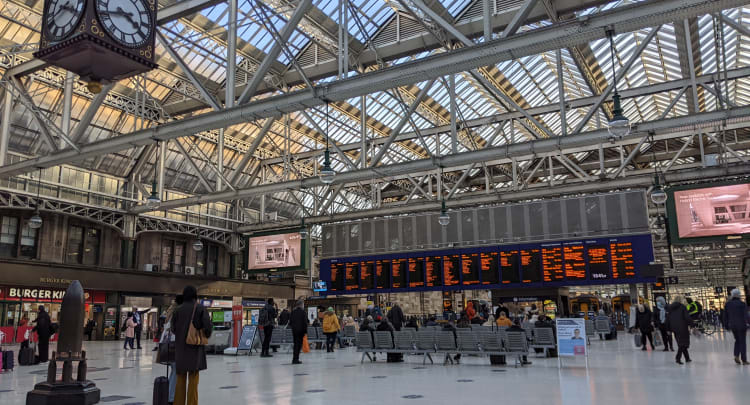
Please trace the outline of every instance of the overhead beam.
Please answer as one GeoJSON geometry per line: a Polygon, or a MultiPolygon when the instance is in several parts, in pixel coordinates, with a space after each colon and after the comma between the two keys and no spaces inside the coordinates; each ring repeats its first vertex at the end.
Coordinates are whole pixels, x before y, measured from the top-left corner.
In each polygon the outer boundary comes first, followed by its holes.
{"type": "MultiPolygon", "coordinates": [[[[449,155],[341,173],[337,174],[334,184],[354,184],[361,181],[367,181],[409,174],[414,175],[440,167],[449,168],[489,161],[507,163],[511,158],[547,152],[560,151],[565,148],[587,145],[597,145],[607,138],[609,132],[604,129],[562,137],[548,138],[515,144],[492,147],[449,155]]],[[[701,113],[688,116],[650,122],[639,123],[633,131],[624,139],[640,139],[645,133],[652,131],[656,133],[673,128],[688,127],[691,131],[714,126],[723,122],[735,121],[750,116],[750,106],[718,111],[701,113]]],[[[322,186],[322,181],[316,177],[308,178],[262,185],[245,189],[239,189],[233,192],[218,192],[168,201],[162,204],[163,209],[177,208],[202,203],[233,200],[276,193],[291,189],[303,189],[322,186]]],[[[136,207],[131,211],[137,213],[145,208],[136,207]]]]}
{"type": "Polygon", "coordinates": [[[167,23],[190,15],[210,7],[226,2],[226,0],[178,0],[175,4],[160,9],[157,14],[157,25],[163,25],[167,23]]]}
{"type": "Polygon", "coordinates": [[[73,143],[79,144],[83,138],[97,112],[105,100],[109,91],[114,87],[115,83],[109,83],[102,87],[101,92],[95,95],[84,114],[73,131],[70,137],[73,143]]]}
{"type": "Polygon", "coordinates": [[[724,9],[742,6],[747,0],[652,0],[620,7],[588,16],[583,20],[574,20],[473,46],[438,54],[411,62],[364,74],[351,79],[324,84],[315,88],[317,97],[308,90],[293,92],[260,100],[221,111],[211,112],[96,142],[81,147],[80,152],[62,151],[0,168],[0,176],[24,173],[39,167],[48,167],[81,160],[104,153],[110,153],[161,140],[171,139],[206,130],[210,130],[296,111],[324,104],[325,100],[342,101],[359,96],[436,78],[443,76],[522,57],[589,42],[606,37],[605,28],[612,28],[617,32],[627,32],[660,25],[667,22],[707,14],[724,9]]]}
{"type": "MultiPolygon", "coordinates": [[[[207,191],[213,190],[213,188],[205,176],[203,172],[182,144],[178,138],[173,143],[184,157],[193,170],[193,172],[198,178],[201,183],[207,191]]],[[[144,212],[150,211],[150,209],[144,207],[144,212]]],[[[161,205],[159,209],[162,209],[161,205]]]]}
{"type": "Polygon", "coordinates": [[[229,177],[229,184],[236,184],[237,181],[257,149],[272,126],[272,125],[276,118],[271,117],[266,120],[247,151],[245,153],[242,159],[238,165],[234,173],[229,177]]]}

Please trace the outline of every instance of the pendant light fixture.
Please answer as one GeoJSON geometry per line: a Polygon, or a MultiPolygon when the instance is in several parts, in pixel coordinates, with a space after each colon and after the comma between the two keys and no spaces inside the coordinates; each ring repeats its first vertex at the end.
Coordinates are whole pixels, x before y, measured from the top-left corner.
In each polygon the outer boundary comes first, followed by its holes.
{"type": "Polygon", "coordinates": [[[301,223],[301,230],[299,231],[300,237],[302,240],[306,240],[308,238],[309,234],[309,232],[305,224],[304,218],[302,218],[301,223]]]}
{"type": "Polygon", "coordinates": [[[39,171],[39,176],[37,184],[37,196],[35,204],[35,210],[33,214],[29,219],[28,226],[32,229],[38,229],[42,227],[43,221],[39,211],[40,199],[41,179],[42,173],[42,169],[40,166],[39,171]]]}
{"type": "Polygon", "coordinates": [[[615,69],[615,51],[612,30],[607,30],[607,35],[609,39],[612,67],[614,87],[613,102],[613,115],[608,124],[608,131],[611,138],[620,139],[629,134],[631,129],[630,123],[627,117],[624,116],[621,104],[621,100],[617,88],[617,79],[615,69]]]}
{"type": "MultiPolygon", "coordinates": [[[[441,212],[438,218],[439,225],[445,226],[449,225],[451,219],[447,212],[446,204],[445,202],[445,198],[442,194],[442,187],[440,188],[441,200],[441,212]]],[[[441,166],[440,179],[442,183],[443,170],[441,166]]]]}
{"type": "Polygon", "coordinates": [[[324,154],[324,163],[322,168],[320,171],[320,180],[325,184],[331,184],[334,180],[336,173],[331,167],[329,147],[329,136],[330,132],[329,121],[329,106],[327,101],[326,103],[326,148],[324,154]]]}
{"type": "MultiPolygon", "coordinates": [[[[152,183],[152,187],[151,194],[147,197],[146,202],[146,206],[153,209],[158,207],[161,202],[159,194],[158,196],[157,183],[157,171],[155,170],[153,179],[152,183]]],[[[157,140],[157,145],[156,147],[159,151],[159,143],[157,140]]]]}
{"type": "Polygon", "coordinates": [[[654,169],[654,183],[651,189],[650,194],[650,198],[653,203],[657,205],[662,205],[667,202],[668,196],[666,192],[661,184],[660,178],[660,174],[657,168],[655,152],[654,148],[655,144],[654,137],[654,133],[650,131],[651,142],[651,146],[652,162],[654,169]]]}
{"type": "Polygon", "coordinates": [[[201,226],[200,217],[201,205],[199,205],[198,214],[198,225],[197,234],[195,239],[192,243],[192,247],[194,251],[198,252],[202,250],[203,248],[203,243],[200,238],[200,232],[201,226]]]}

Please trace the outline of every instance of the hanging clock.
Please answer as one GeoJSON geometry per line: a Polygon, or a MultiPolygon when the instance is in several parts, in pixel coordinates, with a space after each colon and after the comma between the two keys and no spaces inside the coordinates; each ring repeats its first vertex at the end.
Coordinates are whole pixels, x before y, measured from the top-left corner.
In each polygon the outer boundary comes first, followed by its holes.
{"type": "Polygon", "coordinates": [[[40,46],[34,56],[56,66],[61,67],[79,75],[81,79],[89,82],[89,91],[99,92],[103,83],[116,81],[151,70],[157,67],[154,60],[157,0],[45,0],[40,46]]]}

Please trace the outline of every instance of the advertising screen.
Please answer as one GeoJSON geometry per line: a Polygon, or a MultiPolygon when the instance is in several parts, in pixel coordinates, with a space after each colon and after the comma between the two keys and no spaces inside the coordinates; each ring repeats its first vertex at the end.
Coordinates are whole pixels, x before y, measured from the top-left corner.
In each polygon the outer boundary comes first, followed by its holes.
{"type": "Polygon", "coordinates": [[[734,235],[750,235],[750,183],[737,184],[719,185],[711,187],[675,190],[670,201],[670,208],[673,207],[677,226],[677,237],[683,238],[712,237],[734,235]]]}
{"type": "Polygon", "coordinates": [[[299,267],[302,263],[301,255],[302,251],[301,246],[301,238],[299,233],[286,233],[273,235],[257,236],[248,238],[248,259],[247,270],[276,269],[290,267],[299,267]]]}

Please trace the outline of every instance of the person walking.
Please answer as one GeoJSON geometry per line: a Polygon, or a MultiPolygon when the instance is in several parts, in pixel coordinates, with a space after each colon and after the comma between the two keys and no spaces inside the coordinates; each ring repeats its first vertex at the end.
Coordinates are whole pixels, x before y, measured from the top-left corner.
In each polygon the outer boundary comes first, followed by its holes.
{"type": "Polygon", "coordinates": [[[673,303],[668,307],[668,313],[667,318],[668,326],[674,335],[678,348],[676,358],[676,364],[683,364],[681,360],[683,355],[688,363],[692,361],[689,355],[688,350],[690,343],[690,329],[693,324],[691,317],[684,303],[684,297],[677,295],[674,299],[673,303]]]}
{"type": "Polygon", "coordinates": [[[337,317],[334,312],[333,308],[329,307],[325,313],[323,319],[323,331],[326,336],[326,344],[327,352],[334,352],[334,347],[336,342],[336,338],[338,333],[341,328],[337,317]]]}
{"type": "Polygon", "coordinates": [[[133,312],[128,312],[127,317],[125,323],[125,340],[123,348],[124,350],[128,350],[128,344],[131,350],[135,349],[134,344],[135,329],[136,325],[133,312]]]}
{"type": "Polygon", "coordinates": [[[748,305],[741,300],[741,294],[739,289],[736,288],[731,291],[731,300],[725,304],[725,312],[727,319],[725,323],[732,332],[735,340],[734,347],[734,360],[736,364],[749,365],[747,358],[747,350],[746,337],[748,326],[748,305]]]}
{"type": "Polygon", "coordinates": [[[652,317],[651,311],[642,304],[638,304],[638,310],[636,314],[636,325],[640,331],[641,335],[642,351],[647,351],[646,343],[647,339],[651,347],[652,351],[655,349],[652,332],[653,332],[652,317]]]}
{"type": "Polygon", "coordinates": [[[268,298],[267,303],[261,310],[259,316],[259,323],[263,330],[264,335],[263,336],[262,349],[260,357],[272,357],[269,351],[273,329],[274,329],[274,323],[277,316],[277,312],[273,298],[268,298]]]}
{"type": "Polygon", "coordinates": [[[186,286],[183,291],[183,303],[177,308],[172,317],[171,329],[175,335],[175,362],[177,373],[177,379],[174,405],[198,405],[198,395],[199,371],[207,369],[205,346],[187,344],[187,338],[190,324],[207,338],[210,338],[213,328],[208,311],[197,302],[197,290],[192,286],[186,286]]]}
{"type": "Polygon", "coordinates": [[[293,342],[293,357],[292,364],[301,364],[299,357],[303,342],[304,337],[307,333],[307,325],[308,327],[307,315],[304,309],[304,301],[299,299],[296,303],[294,308],[289,317],[289,326],[292,330],[293,342]]]}
{"type": "Polygon", "coordinates": [[[398,303],[395,303],[391,309],[388,314],[388,318],[395,331],[400,331],[405,321],[405,318],[403,312],[398,303]]]}
{"type": "Polygon", "coordinates": [[[53,327],[50,318],[43,305],[38,306],[38,313],[36,321],[36,325],[32,328],[32,332],[36,332],[38,337],[39,362],[43,363],[49,361],[49,342],[50,338],[54,333],[53,327]]]}
{"type": "Polygon", "coordinates": [[[137,342],[137,349],[142,350],[141,341],[141,335],[143,327],[143,315],[148,311],[138,311],[136,307],[133,313],[133,320],[135,324],[134,333],[134,337],[137,342]]]}
{"type": "Polygon", "coordinates": [[[656,326],[661,334],[664,347],[664,351],[674,351],[672,335],[667,324],[667,315],[666,300],[663,296],[656,297],[656,307],[653,313],[653,322],[656,326]]]}
{"type": "Polygon", "coordinates": [[[96,323],[93,319],[89,319],[86,324],[84,330],[84,332],[87,337],[88,341],[92,341],[92,336],[95,326],[96,328],[96,323]]]}
{"type": "Polygon", "coordinates": [[[281,327],[285,327],[289,324],[290,320],[290,311],[286,308],[284,308],[281,312],[279,316],[278,325],[281,327]]]}

